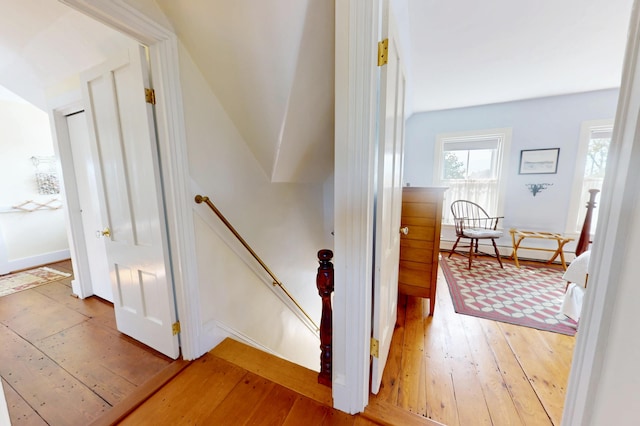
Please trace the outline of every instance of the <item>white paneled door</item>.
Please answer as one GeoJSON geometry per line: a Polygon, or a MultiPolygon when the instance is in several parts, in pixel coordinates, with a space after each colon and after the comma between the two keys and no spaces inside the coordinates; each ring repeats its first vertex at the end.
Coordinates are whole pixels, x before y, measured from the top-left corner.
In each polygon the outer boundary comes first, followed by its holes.
{"type": "Polygon", "coordinates": [[[388,38],[388,63],[381,67],[379,115],[378,180],[376,201],[374,278],[372,335],[374,340],[378,342],[378,356],[373,355],[371,385],[373,393],[378,393],[389,350],[396,319],[397,306],[402,188],[402,175],[404,140],[404,129],[405,77],[401,60],[395,21],[390,13],[388,2],[385,2],[386,11],[383,26],[383,38],[388,38]]]}
{"type": "Polygon", "coordinates": [[[66,117],[70,145],[73,162],[82,224],[85,247],[91,282],[91,293],[109,301],[113,303],[113,294],[109,277],[109,270],[104,239],[98,231],[103,223],[98,196],[97,184],[95,170],[95,160],[92,156],[91,149],[91,141],[87,127],[87,121],[85,112],[81,111],[66,117]]]}
{"type": "Polygon", "coordinates": [[[98,159],[95,165],[98,178],[97,190],[104,223],[98,230],[105,241],[117,326],[120,331],[174,359],[179,356],[179,341],[172,329],[176,317],[172,279],[168,254],[168,246],[152,103],[145,102],[145,87],[149,88],[149,76],[145,47],[138,46],[124,55],[83,73],[81,77],[94,158],[98,159]]]}

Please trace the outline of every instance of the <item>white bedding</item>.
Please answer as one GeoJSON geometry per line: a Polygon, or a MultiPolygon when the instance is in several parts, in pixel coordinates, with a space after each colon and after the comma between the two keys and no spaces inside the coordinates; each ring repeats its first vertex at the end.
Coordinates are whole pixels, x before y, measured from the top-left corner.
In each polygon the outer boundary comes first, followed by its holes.
{"type": "Polygon", "coordinates": [[[580,317],[583,299],[587,284],[588,274],[588,267],[590,255],[590,251],[586,251],[575,259],[569,266],[563,275],[563,279],[569,282],[561,307],[561,312],[573,320],[578,321],[580,317]]]}

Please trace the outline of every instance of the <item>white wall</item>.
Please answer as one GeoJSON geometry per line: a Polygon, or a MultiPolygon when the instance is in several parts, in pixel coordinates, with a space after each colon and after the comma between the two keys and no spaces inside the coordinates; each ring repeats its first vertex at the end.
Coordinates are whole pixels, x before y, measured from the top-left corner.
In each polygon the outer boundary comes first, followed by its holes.
{"type": "MultiPolygon", "coordinates": [[[[321,303],[315,285],[317,265],[317,251],[327,247],[328,238],[324,214],[324,184],[271,184],[258,162],[214,95],[186,50],[181,45],[180,64],[191,177],[197,186],[208,196],[319,325],[321,303]]],[[[248,267],[235,257],[223,241],[209,225],[196,214],[197,255],[202,321],[205,331],[218,321],[281,355],[317,370],[319,364],[318,341],[265,286],[263,279],[248,271],[248,267]]],[[[201,214],[206,207],[194,204],[194,209],[201,214]]],[[[213,212],[205,212],[212,218],[213,212]]]]}
{"type": "MultiPolygon", "coordinates": [[[[512,227],[564,233],[571,195],[575,166],[573,160],[577,150],[582,122],[597,119],[611,119],[615,116],[618,89],[600,91],[464,108],[414,114],[408,121],[407,132],[404,181],[412,186],[427,186],[433,183],[434,144],[437,134],[444,133],[508,127],[513,128],[509,166],[505,175],[507,179],[503,228],[507,230],[512,227]],[[557,174],[535,175],[518,175],[521,149],[560,148],[557,174]],[[552,183],[550,187],[532,196],[525,183],[552,183]]],[[[500,241],[500,245],[511,246],[509,232],[500,241]]],[[[566,247],[571,250],[575,243],[566,247]]]]}
{"type": "MultiPolygon", "coordinates": [[[[30,158],[34,156],[53,156],[53,143],[47,114],[30,104],[4,96],[0,100],[0,145],[3,151],[0,160],[0,273],[5,273],[34,266],[70,257],[63,210],[44,210],[32,212],[21,212],[11,208],[28,200],[45,203],[53,199],[61,200],[61,195],[39,195],[36,181],[35,168],[30,158]]],[[[62,202],[55,203],[61,206],[62,202]]]]}

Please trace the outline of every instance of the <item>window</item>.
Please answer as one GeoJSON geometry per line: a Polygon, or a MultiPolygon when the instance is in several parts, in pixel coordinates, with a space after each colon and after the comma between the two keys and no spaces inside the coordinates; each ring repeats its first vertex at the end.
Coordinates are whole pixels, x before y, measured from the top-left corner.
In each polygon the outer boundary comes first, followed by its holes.
{"type": "Polygon", "coordinates": [[[504,182],[500,179],[509,150],[511,135],[511,129],[492,129],[471,132],[437,135],[436,140],[435,152],[436,164],[434,170],[434,182],[438,185],[449,187],[445,194],[443,212],[443,224],[453,225],[453,219],[449,208],[452,202],[459,199],[470,200],[480,205],[491,215],[502,215],[503,207],[504,182]]]}
{"type": "MultiPolygon", "coordinates": [[[[582,123],[580,139],[576,160],[576,168],[574,179],[571,203],[567,220],[566,233],[577,234],[581,231],[586,213],[586,205],[589,200],[589,189],[596,189],[601,190],[604,177],[606,164],[613,127],[613,120],[599,120],[582,123]]],[[[594,234],[598,216],[600,193],[596,197],[596,207],[593,211],[590,233],[594,234]]]]}

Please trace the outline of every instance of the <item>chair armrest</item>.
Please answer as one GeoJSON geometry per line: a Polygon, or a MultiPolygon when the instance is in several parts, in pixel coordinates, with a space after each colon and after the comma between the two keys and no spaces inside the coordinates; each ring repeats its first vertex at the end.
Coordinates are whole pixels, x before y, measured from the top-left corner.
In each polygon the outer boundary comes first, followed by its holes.
{"type": "Polygon", "coordinates": [[[496,230],[500,219],[504,219],[504,216],[499,216],[501,217],[495,217],[489,218],[492,220],[492,224],[491,228],[494,230],[496,230]]]}

